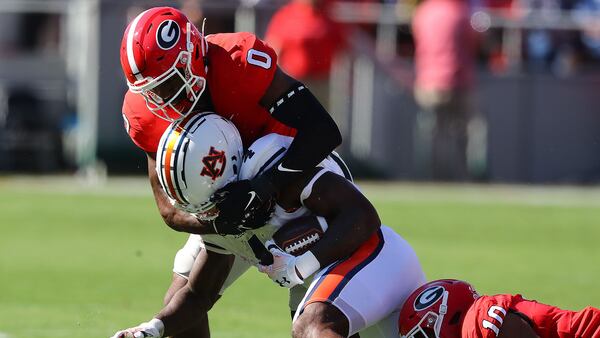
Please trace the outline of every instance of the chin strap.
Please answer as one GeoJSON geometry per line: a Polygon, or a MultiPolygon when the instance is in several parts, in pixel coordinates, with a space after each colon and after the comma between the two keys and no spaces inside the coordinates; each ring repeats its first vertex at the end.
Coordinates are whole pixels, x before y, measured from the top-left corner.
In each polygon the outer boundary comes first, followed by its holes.
{"type": "Polygon", "coordinates": [[[450,293],[446,290],[445,289],[443,295],[442,299],[442,303],[440,304],[438,317],[434,325],[434,331],[436,335],[436,337],[440,337],[441,328],[444,317],[447,313],[447,305],[449,294],[450,293]]]}

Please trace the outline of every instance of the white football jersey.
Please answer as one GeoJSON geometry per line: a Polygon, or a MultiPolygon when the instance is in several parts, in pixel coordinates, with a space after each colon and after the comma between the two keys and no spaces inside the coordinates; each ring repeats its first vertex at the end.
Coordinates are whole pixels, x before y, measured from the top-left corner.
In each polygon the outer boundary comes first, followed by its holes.
{"type": "MultiPolygon", "coordinates": [[[[202,235],[201,237],[207,250],[225,254],[233,254],[254,265],[259,262],[247,240],[255,235],[264,244],[287,221],[309,214],[308,208],[302,207],[292,212],[286,212],[281,206],[276,206],[273,216],[264,227],[248,231],[241,235],[202,235]]],[[[269,134],[255,141],[245,153],[238,179],[251,179],[263,173],[274,165],[278,165],[292,142],[293,138],[275,134],[269,134]]],[[[339,156],[334,152],[318,165],[325,169],[318,172],[303,189],[300,197],[301,203],[310,196],[314,184],[323,173],[332,172],[352,180],[350,172],[339,156]]]]}

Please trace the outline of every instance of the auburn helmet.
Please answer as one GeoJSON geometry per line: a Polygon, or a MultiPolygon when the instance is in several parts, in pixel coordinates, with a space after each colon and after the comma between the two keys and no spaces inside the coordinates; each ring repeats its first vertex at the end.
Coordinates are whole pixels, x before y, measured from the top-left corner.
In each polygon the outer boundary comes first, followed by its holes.
{"type": "Polygon", "coordinates": [[[171,122],[184,116],[192,110],[198,101],[206,86],[206,75],[207,71],[206,56],[208,45],[204,37],[182,12],[174,8],[168,7],[155,7],[147,10],[135,17],[125,30],[121,45],[120,60],[130,90],[143,96],[150,111],[159,117],[171,122]]]}
{"type": "Polygon", "coordinates": [[[228,120],[214,113],[192,113],[181,119],[172,123],[165,131],[159,143],[156,161],[156,170],[161,186],[176,207],[194,214],[202,220],[209,220],[217,216],[215,205],[210,199],[214,192],[228,183],[237,180],[242,161],[243,149],[241,138],[235,126],[228,120]]]}
{"type": "Polygon", "coordinates": [[[399,322],[400,337],[407,338],[460,338],[462,321],[468,309],[479,296],[470,284],[463,281],[451,279],[443,279],[430,282],[422,286],[412,293],[404,304],[400,313],[399,322]]]}

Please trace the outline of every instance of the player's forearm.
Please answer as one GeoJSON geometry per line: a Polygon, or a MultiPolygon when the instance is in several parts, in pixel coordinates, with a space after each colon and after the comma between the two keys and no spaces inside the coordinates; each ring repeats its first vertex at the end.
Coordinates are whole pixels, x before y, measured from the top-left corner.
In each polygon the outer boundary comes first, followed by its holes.
{"type": "Polygon", "coordinates": [[[377,231],[381,225],[377,211],[367,198],[350,182],[342,176],[329,172],[325,172],[317,178],[312,187],[310,196],[303,201],[304,206],[315,214],[324,216],[328,222],[328,229],[311,250],[319,261],[321,268],[341,258],[351,255],[377,231]]]}
{"type": "Polygon", "coordinates": [[[301,172],[313,168],[319,163],[337,147],[342,143],[341,135],[337,126],[327,112],[307,89],[305,89],[311,103],[304,106],[290,108],[291,111],[285,111],[280,114],[273,114],[284,123],[297,128],[297,133],[282,161],[280,166],[276,167],[269,171],[270,180],[279,192],[296,179],[301,172]]]}
{"type": "Polygon", "coordinates": [[[334,132],[330,126],[323,125],[316,126],[310,130],[299,131],[287,152],[282,162],[283,167],[292,169],[305,170],[313,168],[318,164],[338,146],[341,144],[341,138],[334,135],[327,135],[334,132]]]}
{"type": "Polygon", "coordinates": [[[350,208],[344,211],[331,220],[327,230],[324,234],[322,239],[317,242],[311,250],[319,262],[321,267],[326,266],[341,258],[350,256],[378,230],[381,224],[378,216],[374,208],[364,208],[350,208]]]}
{"type": "Polygon", "coordinates": [[[300,83],[296,83],[279,99],[271,109],[273,110],[272,116],[283,123],[296,129],[297,133],[284,158],[282,163],[284,167],[292,169],[303,170],[313,167],[323,160],[328,154],[341,144],[342,140],[341,134],[336,124],[327,111],[310,91],[300,83]]]}
{"type": "Polygon", "coordinates": [[[166,224],[172,229],[177,231],[198,234],[202,234],[213,233],[213,228],[201,222],[193,215],[176,208],[170,203],[162,191],[160,187],[153,188],[156,202],[161,216],[166,224]]]}
{"type": "Polygon", "coordinates": [[[154,168],[155,164],[154,154],[148,154],[148,171],[149,179],[152,190],[159,212],[165,223],[172,229],[177,231],[198,234],[202,234],[213,233],[214,231],[212,227],[199,221],[195,216],[183,211],[179,210],[172,205],[161,186],[154,168]]]}
{"type": "Polygon", "coordinates": [[[215,234],[214,228],[210,225],[206,223],[201,222],[194,216],[186,212],[173,208],[174,210],[169,211],[166,215],[163,215],[163,219],[168,226],[172,229],[176,231],[194,234],[204,235],[205,234],[215,234]]]}
{"type": "MultiPolygon", "coordinates": [[[[320,162],[338,146],[341,144],[341,136],[333,120],[328,121],[325,119],[311,126],[307,126],[303,129],[299,129],[284,158],[282,163],[285,168],[304,170],[315,167],[320,162]]],[[[329,115],[325,116],[330,119],[329,115]]]]}

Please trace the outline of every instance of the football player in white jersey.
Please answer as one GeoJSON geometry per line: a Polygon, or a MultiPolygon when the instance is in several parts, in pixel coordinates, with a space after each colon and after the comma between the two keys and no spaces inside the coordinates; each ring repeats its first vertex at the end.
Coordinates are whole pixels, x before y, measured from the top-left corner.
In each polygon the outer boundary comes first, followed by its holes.
{"type": "Polygon", "coordinates": [[[177,207],[196,215],[204,224],[178,253],[173,271],[188,278],[187,284],[176,291],[168,303],[155,318],[136,327],[117,332],[112,338],[179,336],[189,327],[202,320],[224,290],[254,264],[280,286],[290,287],[290,308],[295,312],[292,329],[292,337],[348,337],[360,333],[361,337],[392,337],[397,335],[397,316],[406,298],[426,280],[416,255],[408,243],[389,228],[381,224],[376,210],[352,182],[349,172],[337,154],[333,153],[311,171],[298,172],[296,181],[279,196],[271,218],[266,226],[258,229],[241,229],[238,235],[219,235],[210,222],[219,214],[209,196],[232,180],[251,178],[277,164],[293,139],[272,133],[256,141],[242,157],[241,141],[233,124],[218,115],[205,113],[188,117],[171,125],[162,137],[157,156],[157,173],[164,189],[177,207]],[[329,225],[323,236],[308,252],[296,257],[271,246],[270,254],[262,243],[268,242],[275,231],[289,220],[310,214],[319,216],[329,225]]]}

